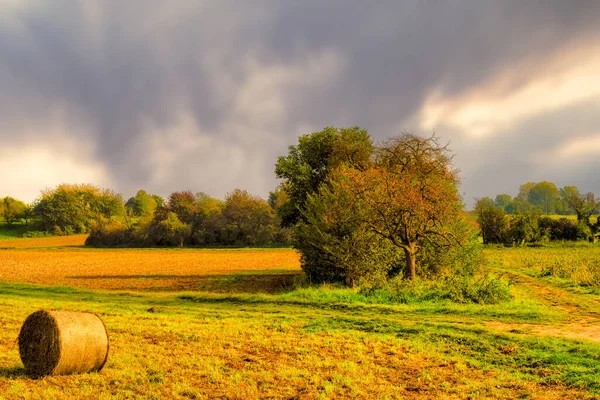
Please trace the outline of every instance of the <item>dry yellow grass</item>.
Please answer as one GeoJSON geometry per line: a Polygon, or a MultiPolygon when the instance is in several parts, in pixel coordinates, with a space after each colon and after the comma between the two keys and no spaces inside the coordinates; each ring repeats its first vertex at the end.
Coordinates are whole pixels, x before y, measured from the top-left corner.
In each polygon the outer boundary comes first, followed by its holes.
{"type": "Polygon", "coordinates": [[[0,251],[0,281],[69,286],[96,289],[137,290],[194,290],[209,277],[271,270],[295,272],[300,271],[299,256],[295,250],[210,250],[190,249],[180,250],[100,249],[58,249],[30,250],[9,249],[0,251]]]}
{"type": "Polygon", "coordinates": [[[10,239],[0,240],[0,249],[7,248],[26,248],[49,247],[64,247],[83,246],[88,235],[75,235],[73,236],[59,236],[40,238],[28,238],[10,239]]]}

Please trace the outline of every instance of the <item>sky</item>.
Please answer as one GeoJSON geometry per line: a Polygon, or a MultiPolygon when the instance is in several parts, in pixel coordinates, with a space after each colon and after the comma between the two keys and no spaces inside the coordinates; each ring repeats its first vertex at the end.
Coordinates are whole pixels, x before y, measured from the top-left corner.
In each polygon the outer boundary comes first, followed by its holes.
{"type": "Polygon", "coordinates": [[[474,198],[502,193],[516,195],[522,182],[549,180],[558,186],[577,185],[581,191],[600,193],[600,2],[596,0],[489,0],[451,1],[275,0],[231,1],[93,0],[0,0],[0,196],[10,195],[30,203],[43,189],[63,183],[89,183],[115,190],[127,198],[140,189],[165,196],[176,190],[201,191],[220,198],[237,187],[264,197],[277,186],[273,165],[300,136],[330,126],[361,126],[378,141],[406,132],[427,136],[434,132],[451,147],[461,178],[461,192],[468,206],[474,198]]]}

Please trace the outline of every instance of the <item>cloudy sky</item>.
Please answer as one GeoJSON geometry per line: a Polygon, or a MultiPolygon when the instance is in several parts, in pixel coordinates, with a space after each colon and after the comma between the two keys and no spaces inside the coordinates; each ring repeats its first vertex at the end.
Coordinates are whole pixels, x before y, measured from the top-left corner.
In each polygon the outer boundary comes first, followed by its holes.
{"type": "Polygon", "coordinates": [[[463,182],[461,189],[468,204],[476,197],[506,192],[515,196],[522,182],[547,180],[600,194],[600,2],[596,0],[463,1],[261,0],[210,1],[114,0],[0,0],[0,196],[10,195],[31,202],[43,188],[63,183],[90,183],[112,188],[128,197],[140,188],[165,196],[176,190],[204,191],[218,198],[237,187],[265,197],[276,185],[274,163],[300,135],[330,126],[363,126],[378,140],[406,131],[426,135],[434,131],[451,145],[463,182]]]}

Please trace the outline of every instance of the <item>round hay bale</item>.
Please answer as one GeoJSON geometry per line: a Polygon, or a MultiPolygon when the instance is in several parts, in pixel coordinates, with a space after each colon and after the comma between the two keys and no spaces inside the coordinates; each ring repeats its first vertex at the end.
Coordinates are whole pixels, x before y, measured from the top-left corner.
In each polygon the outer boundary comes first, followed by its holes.
{"type": "Polygon", "coordinates": [[[40,310],[29,315],[23,324],[18,339],[20,356],[27,373],[32,376],[59,375],[100,371],[106,362],[108,356],[109,344],[108,333],[102,320],[96,314],[83,312],[52,311],[40,310]]]}

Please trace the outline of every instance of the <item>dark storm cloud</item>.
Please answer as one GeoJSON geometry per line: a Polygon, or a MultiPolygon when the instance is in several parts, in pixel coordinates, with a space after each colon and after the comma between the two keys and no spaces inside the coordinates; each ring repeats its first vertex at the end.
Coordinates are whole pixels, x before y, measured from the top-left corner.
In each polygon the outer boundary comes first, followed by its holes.
{"type": "MultiPolygon", "coordinates": [[[[0,23],[0,140],[12,143],[44,137],[44,131],[18,130],[23,121],[44,120],[56,105],[86,126],[79,139],[94,142],[94,157],[106,165],[116,189],[128,194],[140,187],[163,194],[180,189],[202,190],[220,196],[235,187],[244,187],[264,196],[276,183],[271,173],[277,156],[283,154],[303,127],[317,129],[327,125],[360,125],[382,140],[404,128],[414,131],[420,127],[409,123],[432,90],[439,89],[447,96],[458,94],[489,80],[521,59],[543,60],[568,44],[599,40],[600,5],[594,1],[476,1],[420,2],[332,0],[326,1],[203,2],[121,1],[74,2],[56,1],[32,3],[13,9],[6,5],[0,23]],[[143,163],[151,149],[141,144],[150,126],[166,131],[178,128],[182,112],[194,117],[196,129],[195,153],[181,149],[169,165],[143,163]],[[240,111],[239,92],[262,71],[265,85],[275,82],[282,113],[262,116],[248,104],[240,111]],[[326,54],[332,54],[332,72],[325,82],[312,82],[320,67],[318,61],[312,75],[302,75],[310,61],[326,54]],[[236,158],[249,165],[236,167],[236,158]],[[153,178],[162,173],[160,183],[153,178]]],[[[479,145],[478,150],[500,145],[515,160],[498,172],[501,181],[520,183],[513,169],[526,164],[538,137],[558,145],[565,138],[544,131],[544,116],[536,130],[520,128],[503,136],[524,137],[531,145],[495,137],[479,145]]],[[[471,147],[460,131],[446,134],[439,128],[438,133],[455,141],[466,166],[477,165],[477,155],[466,156],[471,147]]],[[[462,168],[466,191],[478,194],[481,171],[462,168]]],[[[490,165],[504,163],[505,154],[488,160],[490,165]]],[[[524,84],[518,79],[509,83],[505,90],[524,84]]],[[[519,78],[527,81],[534,71],[519,78]]]]}

